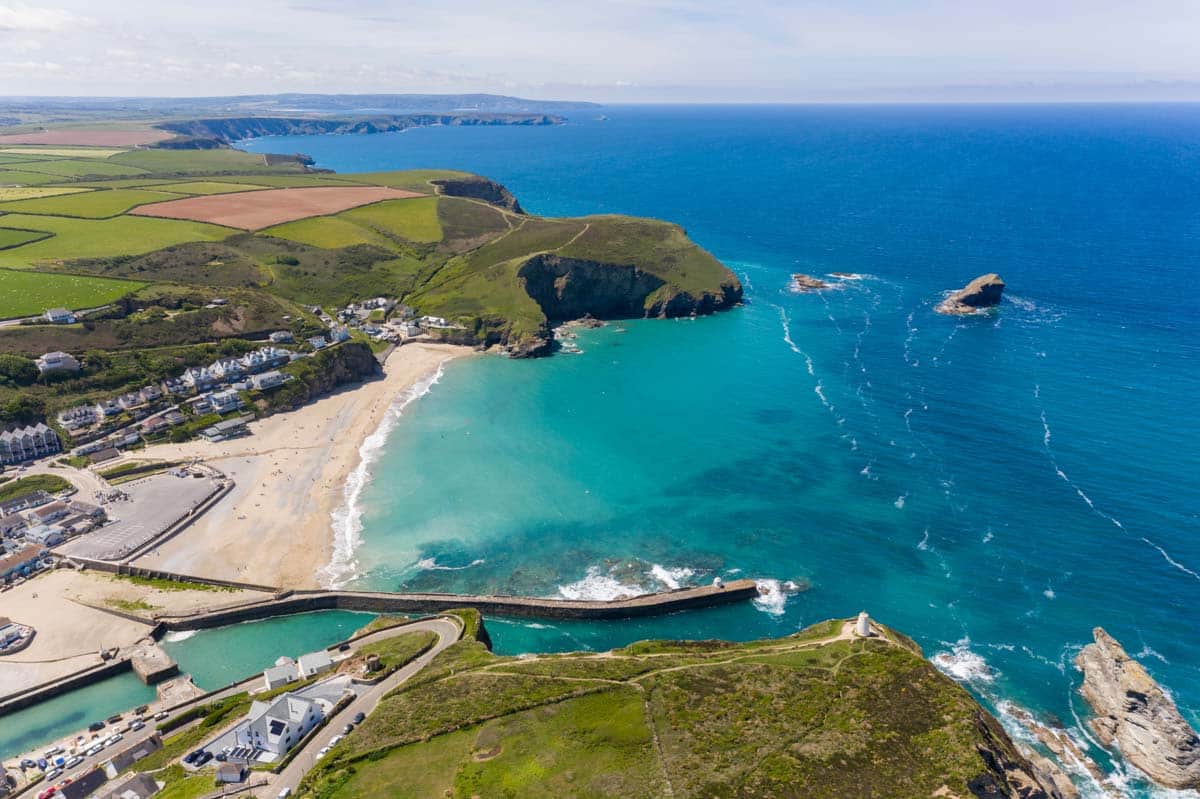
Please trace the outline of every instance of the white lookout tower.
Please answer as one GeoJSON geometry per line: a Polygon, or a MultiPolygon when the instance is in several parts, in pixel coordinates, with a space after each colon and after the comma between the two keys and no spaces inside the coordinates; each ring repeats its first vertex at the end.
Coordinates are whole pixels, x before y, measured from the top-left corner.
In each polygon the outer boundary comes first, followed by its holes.
{"type": "Polygon", "coordinates": [[[855,635],[862,637],[870,637],[872,633],[870,627],[870,617],[864,609],[858,616],[855,628],[855,635]]]}

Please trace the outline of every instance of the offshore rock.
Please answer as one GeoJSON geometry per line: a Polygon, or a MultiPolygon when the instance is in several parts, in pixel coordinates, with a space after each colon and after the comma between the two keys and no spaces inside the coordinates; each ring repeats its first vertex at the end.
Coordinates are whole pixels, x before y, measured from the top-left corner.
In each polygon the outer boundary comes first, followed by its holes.
{"type": "Polygon", "coordinates": [[[801,273],[794,273],[791,277],[792,281],[791,286],[792,290],[798,292],[809,292],[829,288],[830,284],[820,279],[801,273]]]}
{"type": "Polygon", "coordinates": [[[975,313],[981,309],[995,306],[1000,303],[1005,284],[998,274],[991,273],[975,278],[963,288],[950,294],[936,309],[939,313],[957,315],[975,313]]]}
{"type": "Polygon", "coordinates": [[[1093,632],[1095,643],[1086,646],[1076,658],[1075,665],[1083,671],[1084,680],[1080,690],[1097,715],[1088,723],[1105,746],[1115,744],[1126,759],[1160,785],[1175,789],[1200,789],[1200,737],[1182,717],[1173,701],[1138,662],[1129,657],[1121,645],[1098,626],[1093,632]]]}

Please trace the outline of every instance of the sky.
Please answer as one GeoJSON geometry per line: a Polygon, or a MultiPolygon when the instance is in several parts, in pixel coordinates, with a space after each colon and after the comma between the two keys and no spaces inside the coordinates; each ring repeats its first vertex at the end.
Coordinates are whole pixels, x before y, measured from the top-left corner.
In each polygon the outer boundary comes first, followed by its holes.
{"type": "Polygon", "coordinates": [[[0,95],[192,96],[270,93],[488,92],[536,98],[612,102],[796,102],[1088,100],[1200,100],[1200,0],[647,0],[435,0],[188,0],[38,0],[35,4],[0,0],[0,95]]]}

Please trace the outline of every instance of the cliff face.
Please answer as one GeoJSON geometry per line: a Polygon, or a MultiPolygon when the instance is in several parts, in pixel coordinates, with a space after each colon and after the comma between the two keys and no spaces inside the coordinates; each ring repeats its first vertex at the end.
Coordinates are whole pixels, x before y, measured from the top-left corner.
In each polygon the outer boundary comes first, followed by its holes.
{"type": "Polygon", "coordinates": [[[273,412],[293,409],[332,391],[343,384],[362,382],[379,374],[380,367],[369,347],[361,342],[350,341],[316,352],[312,357],[295,360],[280,370],[297,378],[264,395],[260,409],[273,412]]]}
{"type": "Polygon", "coordinates": [[[552,255],[538,255],[526,262],[518,273],[528,293],[541,307],[549,322],[556,323],[589,315],[598,319],[654,317],[675,317],[696,314],[705,314],[731,307],[742,299],[742,287],[735,277],[721,285],[719,294],[707,291],[697,296],[675,288],[659,277],[631,266],[601,263],[552,255]]]}
{"type": "Polygon", "coordinates": [[[157,146],[173,148],[201,149],[214,146],[227,145],[235,141],[271,135],[358,134],[402,131],[408,128],[439,125],[456,126],[495,125],[546,125],[561,124],[564,120],[560,117],[544,114],[411,114],[349,119],[267,117],[246,117],[214,118],[162,123],[159,128],[180,134],[184,138],[157,146]]]}
{"type": "Polygon", "coordinates": [[[1121,645],[1101,628],[1095,628],[1093,634],[1095,642],[1085,647],[1076,658],[1076,665],[1085,673],[1080,692],[1098,715],[1089,722],[1100,741],[1107,746],[1115,744],[1126,759],[1163,787],[1178,789],[1200,789],[1200,737],[1183,718],[1172,700],[1138,662],[1129,657],[1121,645]]]}
{"type": "Polygon", "coordinates": [[[505,186],[485,178],[472,176],[470,177],[436,180],[432,181],[433,185],[437,186],[440,193],[449,196],[477,199],[506,209],[518,214],[525,214],[514,195],[505,186]]]}

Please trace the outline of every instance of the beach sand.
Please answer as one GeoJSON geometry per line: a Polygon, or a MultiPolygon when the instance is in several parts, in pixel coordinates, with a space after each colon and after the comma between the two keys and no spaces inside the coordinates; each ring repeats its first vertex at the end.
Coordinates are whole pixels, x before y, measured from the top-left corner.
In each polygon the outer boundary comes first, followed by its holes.
{"type": "Polygon", "coordinates": [[[203,460],[232,478],[237,483],[232,492],[184,532],[137,560],[135,564],[180,573],[290,588],[318,587],[318,572],[329,564],[333,551],[332,512],[343,503],[346,479],[359,463],[361,443],[379,427],[392,403],[408,388],[437,371],[448,360],[475,352],[467,347],[431,344],[412,344],[395,349],[388,358],[382,379],[346,387],[298,409],[250,424],[251,436],[218,443],[200,441],[155,445],[135,454],[138,459],[203,460]]]}

